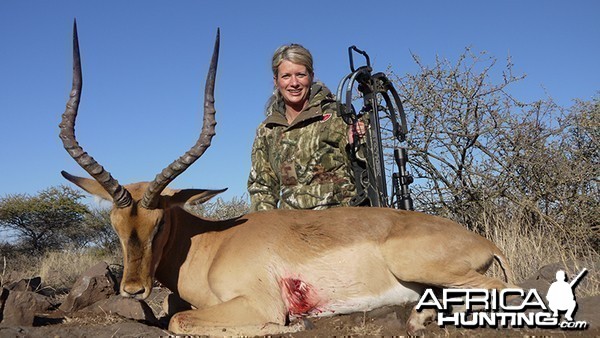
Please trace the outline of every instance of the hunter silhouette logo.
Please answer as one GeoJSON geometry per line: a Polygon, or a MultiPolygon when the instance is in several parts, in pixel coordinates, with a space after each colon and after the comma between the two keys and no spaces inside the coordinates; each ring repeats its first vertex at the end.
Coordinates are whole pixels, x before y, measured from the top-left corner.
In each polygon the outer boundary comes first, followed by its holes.
{"type": "Polygon", "coordinates": [[[553,311],[553,317],[559,317],[559,311],[566,311],[565,319],[569,321],[573,321],[573,314],[577,306],[574,293],[574,287],[586,273],[587,269],[584,268],[569,284],[566,280],[566,273],[562,270],[558,270],[556,273],[556,281],[552,283],[547,293],[546,298],[548,301],[548,307],[553,311]]]}
{"type": "Polygon", "coordinates": [[[427,288],[414,309],[418,311],[425,309],[437,309],[437,324],[442,327],[446,325],[453,325],[457,327],[472,328],[488,327],[495,328],[521,328],[525,327],[536,328],[558,328],[568,330],[579,330],[588,328],[588,323],[584,321],[574,321],[573,317],[577,307],[574,293],[574,289],[588,271],[584,268],[571,282],[567,282],[566,272],[562,270],[556,271],[556,281],[552,283],[546,295],[546,304],[535,288],[527,290],[515,288],[509,288],[500,290],[476,289],[442,289],[441,295],[427,288]],[[565,321],[560,320],[560,312],[565,312],[565,321]],[[460,311],[452,311],[454,307],[463,309],[460,311]]]}

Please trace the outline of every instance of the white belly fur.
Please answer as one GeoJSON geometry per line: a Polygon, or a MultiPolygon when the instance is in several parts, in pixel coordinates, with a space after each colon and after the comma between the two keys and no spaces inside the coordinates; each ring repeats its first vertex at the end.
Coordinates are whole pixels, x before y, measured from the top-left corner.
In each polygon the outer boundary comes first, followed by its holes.
{"type": "Polygon", "coordinates": [[[311,298],[318,300],[313,309],[303,315],[315,317],[366,311],[389,305],[398,305],[418,301],[420,295],[423,291],[423,286],[399,282],[389,269],[378,249],[373,243],[365,243],[361,245],[327,252],[322,256],[292,267],[283,268],[278,275],[282,278],[293,278],[307,284],[313,293],[311,298]]]}
{"type": "Polygon", "coordinates": [[[392,305],[398,305],[418,301],[420,293],[397,282],[397,285],[384,292],[377,295],[371,295],[353,298],[343,299],[331,299],[328,303],[323,305],[320,312],[311,313],[311,316],[319,317],[322,316],[328,316],[338,314],[344,314],[356,312],[369,311],[380,307],[392,305]]]}

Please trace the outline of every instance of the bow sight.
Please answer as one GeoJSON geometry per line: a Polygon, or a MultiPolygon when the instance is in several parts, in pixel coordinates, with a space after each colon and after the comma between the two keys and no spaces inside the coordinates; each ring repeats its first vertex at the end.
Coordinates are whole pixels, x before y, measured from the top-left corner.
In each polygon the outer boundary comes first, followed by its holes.
{"type": "Polygon", "coordinates": [[[384,149],[382,142],[382,131],[387,134],[391,134],[389,138],[393,141],[402,142],[406,141],[407,127],[406,119],[401,100],[397,92],[385,74],[381,72],[373,74],[368,54],[354,46],[348,48],[351,73],[344,77],[338,86],[337,93],[339,112],[341,116],[348,125],[356,125],[360,119],[366,125],[365,137],[361,139],[355,137],[351,154],[352,165],[358,194],[350,201],[351,205],[358,206],[390,207],[407,210],[413,210],[413,203],[408,185],[413,182],[413,177],[405,170],[408,160],[406,148],[402,147],[394,147],[394,161],[399,171],[391,174],[391,182],[392,188],[391,197],[388,196],[385,166],[384,149]],[[356,82],[364,104],[357,114],[352,104],[353,98],[353,89],[356,82]],[[354,68],[353,51],[364,56],[367,64],[356,69],[354,68]]]}

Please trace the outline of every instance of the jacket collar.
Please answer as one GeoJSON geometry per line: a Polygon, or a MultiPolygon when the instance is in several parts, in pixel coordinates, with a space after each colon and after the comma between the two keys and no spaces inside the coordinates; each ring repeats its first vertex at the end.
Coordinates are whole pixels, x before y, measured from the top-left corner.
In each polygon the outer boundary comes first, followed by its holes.
{"type": "Polygon", "coordinates": [[[291,124],[288,124],[285,114],[285,106],[282,100],[274,101],[267,110],[269,115],[265,120],[264,123],[267,127],[272,127],[277,125],[292,128],[308,120],[323,116],[322,104],[323,100],[328,102],[334,100],[333,95],[325,85],[319,82],[315,82],[311,86],[308,106],[301,112],[291,124]]]}

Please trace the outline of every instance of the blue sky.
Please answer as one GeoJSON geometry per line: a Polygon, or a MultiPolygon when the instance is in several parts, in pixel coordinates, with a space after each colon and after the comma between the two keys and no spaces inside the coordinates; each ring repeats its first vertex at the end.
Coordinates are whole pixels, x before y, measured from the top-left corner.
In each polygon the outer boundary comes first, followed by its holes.
{"type": "Polygon", "coordinates": [[[0,195],[35,192],[65,182],[60,173],[61,169],[82,177],[87,175],[65,152],[58,137],[58,126],[71,86],[71,34],[73,18],[77,17],[82,57],[84,87],[77,125],[78,140],[84,148],[122,183],[149,180],[195,143],[201,127],[202,91],[217,27],[221,28],[221,54],[216,87],[217,134],[205,155],[170,185],[175,188],[229,188],[224,198],[245,194],[255,129],[262,120],[265,102],[272,90],[270,59],[277,46],[292,42],[301,43],[314,54],[316,76],[334,91],[342,77],[348,73],[347,46],[355,45],[368,52],[376,70],[384,70],[390,65],[397,74],[416,71],[411,53],[419,55],[426,64],[433,64],[436,56],[454,60],[468,47],[496,56],[500,69],[510,54],[517,73],[527,73],[527,78],[516,87],[516,98],[534,100],[550,95],[561,105],[568,106],[577,98],[588,100],[600,89],[599,1],[312,1],[49,1],[3,0],[0,5],[0,195]]]}

